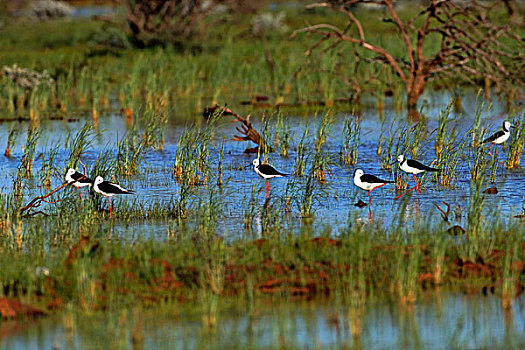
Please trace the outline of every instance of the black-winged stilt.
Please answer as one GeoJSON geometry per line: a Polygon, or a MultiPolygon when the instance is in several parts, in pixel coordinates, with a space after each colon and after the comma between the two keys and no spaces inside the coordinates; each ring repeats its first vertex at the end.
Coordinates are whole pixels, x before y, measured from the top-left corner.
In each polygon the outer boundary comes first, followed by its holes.
{"type": "Polygon", "coordinates": [[[384,180],[380,179],[373,175],[363,173],[365,172],[361,169],[355,169],[354,174],[353,182],[354,180],[354,185],[364,190],[368,191],[369,203],[369,216],[371,220],[371,191],[372,191],[389,183],[393,183],[396,181],[384,180]]]}
{"type": "Polygon", "coordinates": [[[416,174],[427,172],[439,172],[440,169],[433,168],[425,165],[417,161],[409,159],[405,159],[404,155],[399,155],[397,159],[400,169],[407,173],[413,174],[415,183],[415,187],[406,191],[406,192],[394,198],[397,199],[403,196],[407,193],[417,188],[417,197],[419,200],[420,185],[417,179],[416,174]]]}
{"type": "Polygon", "coordinates": [[[494,157],[490,151],[490,148],[494,145],[496,145],[496,162],[498,159],[498,152],[499,144],[501,144],[507,140],[510,136],[510,128],[514,128],[514,127],[510,122],[506,121],[504,121],[502,125],[502,130],[499,131],[493,134],[489,137],[482,141],[482,143],[486,143],[489,142],[492,144],[488,147],[488,151],[492,158],[494,158],[494,157]]]}
{"type": "Polygon", "coordinates": [[[93,187],[94,191],[107,197],[110,210],[110,219],[112,210],[109,198],[110,197],[116,194],[133,194],[135,191],[125,189],[119,185],[108,181],[104,181],[101,176],[96,176],[93,187]]]}
{"type": "MultiPolygon", "coordinates": [[[[251,165],[253,165],[255,173],[256,173],[264,179],[266,187],[266,197],[268,200],[269,196],[269,178],[288,176],[289,174],[282,173],[276,170],[273,166],[266,164],[260,164],[259,158],[258,160],[257,158],[253,160],[251,165]]],[[[249,164],[247,167],[250,166],[249,164]]]]}
{"type": "Polygon", "coordinates": [[[82,202],[82,198],[80,188],[82,187],[91,186],[93,182],[91,179],[90,179],[85,175],[78,172],[74,169],[73,168],[69,168],[67,172],[66,171],[65,179],[68,184],[72,184],[74,186],[78,189],[81,201],[82,202]]]}

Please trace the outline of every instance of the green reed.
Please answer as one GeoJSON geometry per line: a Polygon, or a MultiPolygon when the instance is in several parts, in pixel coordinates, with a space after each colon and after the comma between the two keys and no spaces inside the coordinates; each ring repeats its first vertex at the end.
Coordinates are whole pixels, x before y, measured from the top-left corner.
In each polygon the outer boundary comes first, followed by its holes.
{"type": "Polygon", "coordinates": [[[27,132],[27,137],[25,145],[23,150],[23,154],[21,162],[21,167],[24,169],[23,176],[26,177],[30,176],[32,173],[32,169],[35,156],[37,143],[40,136],[39,132],[35,129],[30,127],[27,132]]]}
{"type": "Polygon", "coordinates": [[[244,201],[243,219],[244,229],[248,231],[251,231],[253,227],[253,222],[258,211],[257,186],[252,186],[250,197],[246,203],[246,198],[244,201]]]}
{"type": "Polygon", "coordinates": [[[42,153],[42,165],[39,174],[41,181],[46,187],[46,188],[50,188],[53,175],[61,177],[62,171],[56,166],[58,155],[60,149],[59,140],[53,145],[52,143],[49,147],[45,147],[42,153]]]}
{"type": "Polygon", "coordinates": [[[64,146],[67,151],[68,149],[68,157],[65,159],[64,170],[71,168],[77,169],[79,161],[88,148],[91,144],[95,135],[92,126],[89,125],[89,123],[85,123],[83,127],[74,135],[68,134],[64,142],[64,146]]]}
{"type": "MultiPolygon", "coordinates": [[[[386,170],[391,170],[395,160],[399,154],[399,150],[397,146],[395,151],[393,152],[394,145],[396,140],[397,133],[394,131],[399,127],[398,122],[396,118],[394,118],[390,126],[388,135],[388,139],[384,147],[385,150],[383,151],[382,143],[383,139],[380,135],[380,141],[377,152],[380,157],[381,169],[386,170]]],[[[382,123],[381,131],[381,135],[383,135],[383,127],[384,123],[382,123]]]]}
{"type": "Polygon", "coordinates": [[[507,169],[516,168],[520,168],[520,162],[523,151],[525,144],[525,113],[520,116],[514,117],[511,123],[515,126],[511,131],[511,136],[509,144],[508,153],[506,164],[507,169]]]}
{"type": "Polygon", "coordinates": [[[8,135],[7,143],[6,148],[4,154],[7,158],[10,158],[11,156],[11,152],[14,145],[18,136],[18,132],[16,128],[14,126],[10,131],[8,135]]]}
{"type": "Polygon", "coordinates": [[[303,134],[299,143],[296,147],[295,165],[293,174],[296,176],[303,176],[305,171],[307,158],[308,158],[307,153],[308,144],[307,146],[308,130],[308,126],[306,126],[304,130],[303,134]]]}
{"type": "Polygon", "coordinates": [[[217,182],[216,182],[218,186],[222,186],[223,182],[223,171],[224,151],[225,141],[223,138],[221,145],[221,146],[218,150],[218,161],[217,182]]]}
{"type": "Polygon", "coordinates": [[[438,125],[434,143],[434,147],[436,156],[439,161],[441,158],[441,153],[446,141],[447,135],[450,135],[450,130],[447,129],[449,119],[453,106],[453,102],[449,102],[448,106],[440,111],[438,118],[438,125]]]}
{"type": "Polygon", "coordinates": [[[326,142],[329,134],[330,128],[333,122],[332,112],[328,109],[323,115],[319,122],[316,135],[314,142],[314,146],[315,150],[320,150],[326,142]]]}
{"type": "Polygon", "coordinates": [[[115,174],[118,176],[128,176],[136,174],[138,166],[143,159],[147,141],[144,137],[137,144],[138,133],[133,132],[121,140],[117,140],[117,149],[115,159],[115,174]]]}
{"type": "Polygon", "coordinates": [[[296,199],[298,209],[300,214],[302,218],[310,218],[313,214],[313,207],[317,185],[316,182],[316,176],[313,166],[307,177],[302,190],[300,194],[296,199]]]}
{"type": "Polygon", "coordinates": [[[357,160],[361,134],[361,130],[359,118],[358,116],[354,116],[351,118],[346,118],[343,124],[343,148],[342,153],[343,163],[347,165],[352,165],[356,164],[357,160]]]}

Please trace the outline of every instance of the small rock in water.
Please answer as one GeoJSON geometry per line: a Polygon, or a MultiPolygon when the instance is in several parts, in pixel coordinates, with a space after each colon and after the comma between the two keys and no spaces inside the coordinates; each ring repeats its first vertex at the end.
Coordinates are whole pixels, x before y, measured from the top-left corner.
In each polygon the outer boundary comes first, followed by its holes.
{"type": "Polygon", "coordinates": [[[498,191],[497,187],[490,187],[483,191],[483,193],[488,194],[497,194],[498,192],[498,191]]]}
{"type": "Polygon", "coordinates": [[[366,203],[361,200],[358,201],[358,202],[353,205],[356,206],[360,208],[366,207],[367,205],[366,203]]]}

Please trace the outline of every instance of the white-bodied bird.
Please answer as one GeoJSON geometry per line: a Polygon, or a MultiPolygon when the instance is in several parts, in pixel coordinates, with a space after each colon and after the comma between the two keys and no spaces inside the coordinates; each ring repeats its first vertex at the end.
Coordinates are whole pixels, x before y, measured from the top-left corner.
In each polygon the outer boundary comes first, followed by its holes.
{"type": "Polygon", "coordinates": [[[269,196],[269,178],[288,176],[289,174],[282,173],[276,170],[273,166],[266,164],[260,164],[259,158],[258,160],[257,158],[253,160],[251,165],[253,165],[255,173],[264,178],[265,183],[266,187],[266,197],[268,200],[269,196]]]}
{"type": "Polygon", "coordinates": [[[407,159],[403,155],[399,155],[397,159],[400,169],[406,173],[413,174],[415,183],[415,187],[406,191],[406,192],[394,198],[397,199],[403,196],[410,191],[417,188],[417,197],[419,200],[420,185],[417,179],[416,175],[425,172],[439,172],[440,169],[433,168],[425,165],[415,160],[407,159]]]}
{"type": "Polygon", "coordinates": [[[482,141],[482,143],[486,143],[490,142],[492,144],[488,147],[488,151],[492,158],[494,158],[494,157],[490,151],[490,148],[494,145],[496,145],[496,162],[498,159],[498,152],[499,144],[501,144],[505,142],[510,136],[510,128],[514,128],[514,127],[510,122],[506,121],[504,121],[502,125],[502,130],[499,131],[493,134],[489,137],[482,141]]]}
{"type": "Polygon", "coordinates": [[[77,187],[81,201],[82,202],[81,190],[79,189],[82,187],[91,186],[94,182],[85,175],[78,172],[74,169],[73,168],[69,168],[67,172],[66,171],[65,179],[67,183],[77,187]]]}
{"type": "Polygon", "coordinates": [[[93,187],[94,191],[106,197],[109,205],[110,211],[110,219],[112,210],[109,198],[116,194],[133,194],[135,191],[125,189],[119,185],[108,181],[104,181],[101,176],[96,176],[93,187]]]}
{"type": "Polygon", "coordinates": [[[383,180],[373,175],[367,174],[366,175],[362,169],[356,169],[354,172],[354,178],[353,176],[354,185],[364,190],[368,191],[369,203],[369,216],[371,220],[371,191],[372,191],[389,183],[393,183],[396,181],[383,180]]]}

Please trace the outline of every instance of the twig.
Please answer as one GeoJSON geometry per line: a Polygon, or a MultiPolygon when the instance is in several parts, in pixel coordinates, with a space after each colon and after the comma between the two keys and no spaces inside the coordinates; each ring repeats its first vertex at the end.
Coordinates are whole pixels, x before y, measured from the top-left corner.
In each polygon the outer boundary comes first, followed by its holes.
{"type": "Polygon", "coordinates": [[[449,222],[448,216],[450,212],[450,204],[446,203],[448,202],[443,201],[443,203],[447,206],[447,210],[446,212],[443,210],[435,203],[434,204],[441,213],[441,215],[443,219],[445,222],[449,222]]]}

